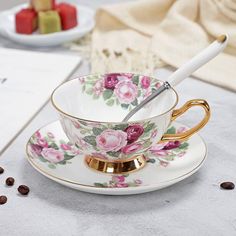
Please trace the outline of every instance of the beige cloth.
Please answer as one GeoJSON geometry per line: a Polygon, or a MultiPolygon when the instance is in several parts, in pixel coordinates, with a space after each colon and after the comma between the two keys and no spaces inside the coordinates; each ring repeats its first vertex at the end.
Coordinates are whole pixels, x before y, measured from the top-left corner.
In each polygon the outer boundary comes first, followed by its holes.
{"type": "Polygon", "coordinates": [[[205,47],[215,38],[221,34],[226,33],[229,35],[229,41],[227,49],[217,57],[194,73],[195,76],[205,81],[225,87],[232,90],[236,91],[236,0],[139,0],[137,1],[105,6],[98,10],[96,16],[96,26],[92,36],[92,53],[91,57],[92,67],[92,72],[98,73],[128,71],[144,73],[153,73],[153,69],[166,63],[177,68],[205,47]]]}

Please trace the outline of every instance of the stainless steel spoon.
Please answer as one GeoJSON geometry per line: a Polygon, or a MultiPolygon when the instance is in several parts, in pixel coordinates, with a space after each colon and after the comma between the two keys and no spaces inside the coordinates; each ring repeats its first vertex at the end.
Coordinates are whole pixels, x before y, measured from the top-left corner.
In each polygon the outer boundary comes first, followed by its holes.
{"type": "Polygon", "coordinates": [[[122,122],[126,122],[127,121],[138,111],[144,106],[155,98],[163,92],[167,90],[172,87],[176,86],[195,71],[215,57],[226,47],[228,40],[228,36],[226,35],[221,35],[212,43],[206,48],[205,49],[195,56],[189,61],[183,65],[173,73],[172,73],[166,81],[153,93],[145,99],[127,114],[127,115],[122,121],[122,122]]]}

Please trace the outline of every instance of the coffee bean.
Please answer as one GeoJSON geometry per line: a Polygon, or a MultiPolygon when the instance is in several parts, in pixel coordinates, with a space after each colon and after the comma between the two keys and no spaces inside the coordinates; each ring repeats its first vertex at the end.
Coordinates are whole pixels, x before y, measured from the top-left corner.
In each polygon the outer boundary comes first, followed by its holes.
{"type": "Polygon", "coordinates": [[[235,188],[235,187],[234,183],[230,182],[224,182],[220,184],[220,187],[224,189],[231,190],[235,188]]]}
{"type": "Polygon", "coordinates": [[[5,180],[7,181],[5,181],[7,186],[13,186],[15,181],[14,178],[10,177],[9,177],[5,180]]]}
{"type": "Polygon", "coordinates": [[[4,173],[4,170],[1,166],[0,169],[0,174],[4,173]]]}
{"type": "Polygon", "coordinates": [[[23,195],[27,195],[28,194],[30,190],[28,186],[24,185],[20,185],[18,188],[19,193],[23,195]]]}
{"type": "Polygon", "coordinates": [[[7,197],[2,195],[1,197],[0,195],[0,205],[2,205],[6,203],[7,201],[7,197]]]}

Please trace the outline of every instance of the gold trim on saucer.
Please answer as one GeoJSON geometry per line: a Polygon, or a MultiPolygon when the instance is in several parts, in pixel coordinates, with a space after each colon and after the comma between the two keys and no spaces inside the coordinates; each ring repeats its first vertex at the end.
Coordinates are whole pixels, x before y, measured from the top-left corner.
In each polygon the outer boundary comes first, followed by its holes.
{"type": "Polygon", "coordinates": [[[134,156],[133,158],[126,160],[114,161],[110,161],[99,158],[92,156],[89,155],[85,156],[85,161],[88,166],[94,170],[99,171],[103,173],[114,174],[123,174],[133,172],[139,170],[144,167],[146,163],[145,157],[142,153],[141,155],[134,156]]]}

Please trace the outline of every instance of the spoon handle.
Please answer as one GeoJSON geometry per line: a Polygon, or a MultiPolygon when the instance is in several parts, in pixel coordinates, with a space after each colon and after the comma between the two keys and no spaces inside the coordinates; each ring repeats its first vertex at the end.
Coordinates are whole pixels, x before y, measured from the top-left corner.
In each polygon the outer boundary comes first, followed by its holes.
{"type": "Polygon", "coordinates": [[[121,122],[126,122],[138,111],[145,105],[155,98],[163,92],[171,87],[173,87],[177,85],[199,68],[219,54],[226,46],[227,45],[228,37],[227,35],[221,35],[211,44],[205,49],[195,56],[189,61],[183,65],[172,74],[169,77],[166,82],[164,82],[162,86],[161,86],[153,93],[145,99],[127,114],[125,118],[121,122]]]}
{"type": "Polygon", "coordinates": [[[171,86],[174,87],[184,80],[184,79],[190,75],[217,55],[226,47],[228,39],[227,35],[221,35],[212,43],[206,48],[191,59],[172,74],[169,76],[168,81],[171,86]]]}

